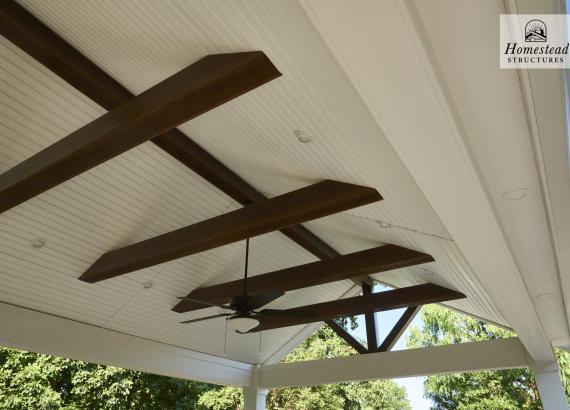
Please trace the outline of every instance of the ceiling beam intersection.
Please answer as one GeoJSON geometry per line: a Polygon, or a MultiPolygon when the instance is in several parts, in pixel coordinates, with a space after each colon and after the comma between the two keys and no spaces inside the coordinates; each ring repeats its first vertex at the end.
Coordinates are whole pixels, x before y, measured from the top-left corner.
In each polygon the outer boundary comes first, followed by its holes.
{"type": "MultiPolygon", "coordinates": [[[[75,88],[107,110],[112,110],[132,98],[133,94],[23,7],[13,1],[0,2],[0,33],[6,38],[75,88]]],[[[242,205],[261,201],[267,198],[212,155],[179,130],[174,128],[153,138],[152,142],[242,205]]],[[[326,259],[341,255],[335,249],[300,224],[280,230],[283,234],[320,259],[326,259]]],[[[372,283],[370,278],[360,278],[365,281],[372,283]]]]}
{"type": "MultiPolygon", "coordinates": [[[[366,313],[364,316],[365,320],[367,343],[367,350],[369,353],[373,353],[377,351],[378,347],[378,330],[376,320],[376,313],[366,313]]],[[[373,293],[373,286],[368,285],[370,284],[362,283],[362,291],[363,295],[369,295],[373,293]]]]}

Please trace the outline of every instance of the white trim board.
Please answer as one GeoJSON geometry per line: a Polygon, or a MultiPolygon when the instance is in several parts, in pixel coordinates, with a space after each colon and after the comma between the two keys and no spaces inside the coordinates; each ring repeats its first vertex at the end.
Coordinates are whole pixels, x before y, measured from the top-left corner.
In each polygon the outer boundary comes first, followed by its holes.
{"type": "Polygon", "coordinates": [[[185,349],[129,335],[7,304],[0,302],[0,345],[20,349],[131,369],[174,377],[224,385],[248,386],[252,384],[252,365],[185,349]]]}
{"type": "Polygon", "coordinates": [[[517,338],[363,355],[286,364],[256,366],[168,345],[7,304],[0,302],[0,345],[37,352],[121,367],[174,377],[212,383],[245,387],[269,387],[321,384],[349,381],[405,377],[434,374],[521,367],[529,366],[528,354],[517,338]]]}
{"type": "Polygon", "coordinates": [[[411,377],[437,374],[529,367],[529,358],[525,349],[517,337],[490,341],[467,343],[418,349],[414,349],[329,359],[286,364],[267,365],[260,368],[258,378],[259,386],[265,388],[327,384],[354,381],[411,377]]]}

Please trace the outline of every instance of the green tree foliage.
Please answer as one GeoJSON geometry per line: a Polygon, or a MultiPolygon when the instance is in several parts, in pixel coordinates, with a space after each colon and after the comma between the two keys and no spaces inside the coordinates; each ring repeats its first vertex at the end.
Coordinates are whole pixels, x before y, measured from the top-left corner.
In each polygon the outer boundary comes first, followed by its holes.
{"type": "MultiPolygon", "coordinates": [[[[233,410],[243,408],[242,389],[217,386],[144,373],[107,366],[98,365],[51,356],[0,348],[0,409],[21,410],[26,409],[63,409],[67,410],[78,409],[168,409],[233,410]]],[[[391,381],[367,382],[272,390],[268,396],[268,408],[277,410],[346,409],[370,410],[374,409],[401,410],[410,409],[404,389],[391,381]]],[[[355,352],[328,327],[324,326],[285,358],[283,362],[289,362],[347,356],[355,352]]]]}
{"type": "Polygon", "coordinates": [[[103,366],[51,356],[0,348],[0,408],[13,410],[44,409],[110,409],[193,409],[197,407],[197,401],[200,395],[212,387],[207,384],[194,382],[122,369],[109,366],[103,366]]]}
{"type": "MultiPolygon", "coordinates": [[[[322,410],[326,409],[365,410],[379,409],[386,410],[406,410],[410,409],[405,390],[392,381],[378,381],[324,385],[305,387],[271,389],[267,398],[267,408],[274,410],[322,410]]],[[[322,326],[320,329],[284,358],[282,362],[287,363],[310,360],[349,356],[356,353],[327,326],[322,326]]],[[[219,388],[220,393],[212,391],[205,394],[200,400],[200,404],[216,410],[234,409],[239,407],[241,398],[241,390],[229,387],[219,388]],[[234,398],[229,407],[222,407],[229,403],[228,398],[234,398]]]]}
{"type": "MultiPolygon", "coordinates": [[[[480,372],[434,376],[428,376],[424,384],[425,396],[433,401],[432,410],[519,410],[542,409],[534,378],[529,369],[512,369],[490,372],[480,372]]],[[[408,347],[424,347],[495,339],[515,336],[512,332],[435,305],[429,305],[422,308],[423,329],[412,327],[407,340],[408,347]]],[[[567,394],[570,393],[569,377],[570,373],[570,355],[563,352],[557,352],[562,378],[567,394]]]]}

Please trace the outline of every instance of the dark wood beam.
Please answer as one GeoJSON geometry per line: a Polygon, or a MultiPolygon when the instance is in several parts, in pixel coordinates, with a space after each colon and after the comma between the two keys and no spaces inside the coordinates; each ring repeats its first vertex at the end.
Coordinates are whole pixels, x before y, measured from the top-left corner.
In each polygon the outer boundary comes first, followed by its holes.
{"type": "MultiPolygon", "coordinates": [[[[134,95],[24,8],[13,1],[2,1],[0,5],[0,33],[9,40],[71,85],[107,110],[112,110],[132,98],[134,95]]],[[[267,198],[179,130],[172,129],[152,139],[155,144],[242,205],[262,201],[267,198]]],[[[303,226],[298,225],[281,230],[285,235],[320,259],[325,259],[338,256],[338,252],[303,226]]]]}
{"type": "MultiPolygon", "coordinates": [[[[395,245],[387,245],[332,258],[327,260],[314,262],[254,276],[248,278],[248,291],[253,294],[271,290],[288,291],[371,274],[433,261],[433,258],[429,255],[395,245]]],[[[241,279],[207,287],[195,289],[187,295],[187,298],[222,304],[228,303],[232,297],[241,294],[244,287],[243,279],[241,279]]],[[[172,310],[180,313],[204,308],[204,305],[185,300],[181,300],[172,310]]]]}
{"type": "Polygon", "coordinates": [[[405,331],[414,318],[421,308],[421,306],[414,306],[407,308],[390,332],[379,347],[377,351],[384,352],[391,350],[396,343],[405,331]]]}
{"type": "MultiPolygon", "coordinates": [[[[365,322],[367,341],[367,346],[368,352],[372,353],[377,351],[378,347],[378,332],[375,313],[367,313],[363,316],[365,317],[365,322]]],[[[369,295],[373,294],[373,286],[364,283],[362,286],[362,291],[363,295],[369,295]]]]}
{"type": "Polygon", "coordinates": [[[92,283],[214,248],[310,220],[381,200],[382,198],[375,189],[330,180],[326,180],[234,211],[122,248],[106,253],[80,277],[81,280],[92,283]]]}
{"type": "Polygon", "coordinates": [[[314,322],[332,320],[341,317],[372,313],[421,305],[465,298],[465,294],[432,284],[420,285],[354,297],[284,310],[286,311],[304,310],[316,312],[316,317],[264,317],[261,324],[252,331],[258,331],[298,325],[314,322]]]}
{"type": "Polygon", "coordinates": [[[368,352],[366,348],[352,336],[352,335],[336,322],[334,320],[330,320],[325,322],[333,331],[353,348],[357,353],[364,354],[368,352]]]}
{"type": "Polygon", "coordinates": [[[262,52],[239,53],[212,55],[205,57],[81,128],[0,175],[0,213],[7,210],[158,135],[253,89],[280,75],[274,66],[262,52]]]}

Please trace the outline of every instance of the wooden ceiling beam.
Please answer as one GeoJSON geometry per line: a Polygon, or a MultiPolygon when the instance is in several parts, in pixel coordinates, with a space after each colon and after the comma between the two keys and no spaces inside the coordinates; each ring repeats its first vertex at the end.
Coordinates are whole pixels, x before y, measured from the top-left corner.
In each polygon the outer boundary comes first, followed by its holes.
{"type": "Polygon", "coordinates": [[[421,308],[421,306],[413,306],[406,309],[400,318],[386,337],[382,343],[378,348],[378,352],[385,352],[391,350],[396,343],[400,338],[421,308]]]}
{"type": "MultiPolygon", "coordinates": [[[[364,315],[365,321],[366,334],[367,342],[367,349],[369,353],[373,353],[377,351],[378,347],[378,330],[377,326],[375,313],[367,313],[364,315]]],[[[368,295],[373,294],[373,286],[364,283],[362,286],[362,291],[363,295],[368,295]]]]}
{"type": "Polygon", "coordinates": [[[262,52],[245,52],[206,56],[184,69],[60,140],[0,175],[0,213],[5,211],[82,173],[168,130],[251,90],[281,75],[262,52]]]}
{"type": "Polygon", "coordinates": [[[321,182],[269,199],[251,205],[132,245],[109,252],[97,260],[79,279],[92,283],[218,247],[310,220],[381,200],[382,198],[375,189],[329,180],[321,182]]]}
{"type": "Polygon", "coordinates": [[[284,310],[283,317],[264,317],[260,326],[252,330],[252,332],[305,324],[313,322],[332,320],[341,317],[372,313],[421,305],[465,298],[465,294],[433,284],[425,284],[381,292],[311,305],[303,306],[284,310]],[[285,312],[294,310],[312,311],[316,313],[316,317],[285,317],[285,312]]]}
{"type": "MultiPolygon", "coordinates": [[[[248,278],[248,291],[253,294],[271,290],[289,291],[327,283],[415,265],[433,261],[430,255],[395,245],[382,246],[332,258],[327,260],[314,262],[254,276],[248,278]]],[[[207,287],[195,289],[187,295],[188,298],[221,304],[228,303],[232,297],[241,294],[244,287],[243,279],[241,279],[207,287]]],[[[204,306],[187,300],[182,300],[172,310],[180,313],[204,308],[204,306]]]]}

